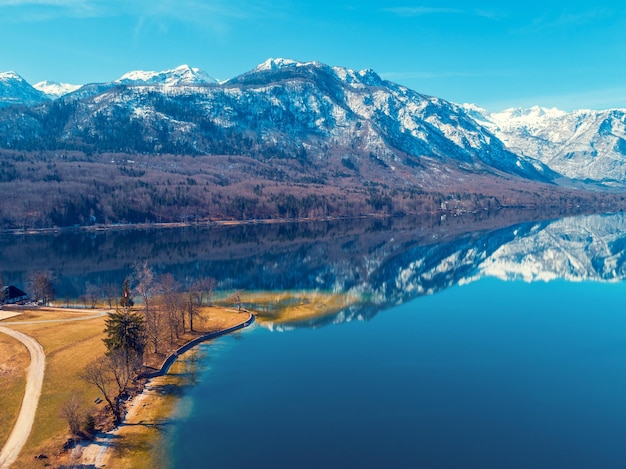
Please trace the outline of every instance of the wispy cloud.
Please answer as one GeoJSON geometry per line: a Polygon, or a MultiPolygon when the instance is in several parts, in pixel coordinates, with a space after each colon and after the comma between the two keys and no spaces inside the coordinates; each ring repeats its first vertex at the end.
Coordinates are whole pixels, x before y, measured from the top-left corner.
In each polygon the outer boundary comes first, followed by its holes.
{"type": "Polygon", "coordinates": [[[158,18],[196,24],[203,23],[208,26],[219,20],[228,19],[232,20],[262,17],[280,10],[280,5],[268,2],[253,2],[249,0],[159,0],[48,0],[0,0],[0,21],[23,22],[45,21],[60,18],[87,18],[129,16],[135,16],[139,19],[158,18]]]}
{"type": "Polygon", "coordinates": [[[527,33],[535,33],[555,29],[560,29],[574,27],[592,23],[604,18],[611,17],[612,13],[604,9],[596,9],[578,13],[564,12],[557,14],[545,14],[536,18],[529,24],[517,30],[518,32],[527,33]]]}
{"type": "Polygon", "coordinates": [[[104,11],[102,7],[106,3],[92,0],[0,0],[0,22],[13,22],[11,23],[45,21],[51,19],[63,17],[83,18],[97,16],[101,15],[104,11]]]}
{"type": "Polygon", "coordinates": [[[381,11],[403,17],[417,17],[429,15],[468,15],[477,16],[494,19],[498,16],[493,12],[485,10],[467,10],[455,8],[441,7],[430,7],[419,6],[415,7],[395,7],[383,8],[381,11]]]}

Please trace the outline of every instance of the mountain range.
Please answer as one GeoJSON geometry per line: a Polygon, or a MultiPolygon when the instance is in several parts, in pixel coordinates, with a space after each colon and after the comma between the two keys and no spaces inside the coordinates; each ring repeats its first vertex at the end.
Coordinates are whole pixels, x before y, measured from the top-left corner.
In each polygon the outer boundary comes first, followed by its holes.
{"type": "MultiPolygon", "coordinates": [[[[160,72],[132,71],[109,83],[82,86],[45,81],[31,86],[15,72],[0,73],[0,106],[19,105],[33,106],[63,97],[67,99],[94,97],[120,85],[132,88],[141,88],[143,93],[155,92],[170,97],[175,94],[201,94],[205,105],[215,103],[221,92],[209,93],[192,88],[213,85],[225,95],[236,85],[247,87],[251,84],[272,86],[275,90],[287,78],[310,78],[317,81],[314,85],[331,85],[333,80],[351,91],[339,105],[351,114],[371,120],[378,113],[386,113],[377,123],[399,139],[409,135],[415,139],[406,149],[413,155],[423,156],[426,147],[433,147],[432,124],[439,131],[437,136],[456,146],[456,152],[465,153],[460,159],[468,159],[467,153],[486,143],[501,157],[501,145],[518,158],[478,157],[488,163],[518,172],[532,171],[529,164],[542,174],[548,169],[567,178],[614,185],[626,183],[626,110],[616,109],[600,111],[580,110],[569,112],[535,106],[529,109],[514,108],[499,112],[492,112],[470,104],[460,106],[432,97],[427,97],[381,79],[371,69],[358,72],[340,67],[331,67],[315,62],[302,63],[286,59],[270,59],[249,72],[219,84],[217,80],[202,70],[184,65],[160,72]],[[494,135],[500,142],[486,136],[484,130],[494,135]],[[468,128],[467,115],[474,121],[468,128]]],[[[317,116],[312,125],[322,128],[330,124],[320,120],[329,116],[317,116]]],[[[300,111],[310,111],[309,103],[302,103],[300,111]]],[[[367,142],[380,149],[380,142],[367,142]]],[[[215,120],[225,116],[208,115],[215,120]]],[[[291,101],[298,98],[292,95],[287,98],[291,101]]]]}
{"type": "MultiPolygon", "coordinates": [[[[132,71],[111,82],[77,86],[44,82],[31,86],[15,72],[0,73],[0,153],[4,156],[0,170],[0,183],[27,178],[38,183],[72,181],[79,185],[87,182],[68,161],[81,161],[86,165],[141,161],[143,167],[133,175],[149,171],[153,178],[139,199],[151,198],[139,212],[148,219],[172,216],[154,208],[154,201],[167,197],[167,190],[156,188],[163,182],[183,175],[187,178],[174,205],[193,201],[196,216],[207,217],[199,208],[209,203],[194,187],[200,180],[206,187],[223,188],[211,193],[211,201],[218,197],[244,197],[241,210],[228,209],[216,217],[264,217],[273,212],[299,217],[313,212],[280,207],[276,198],[297,197],[297,207],[308,206],[303,197],[314,197],[315,213],[332,214],[363,213],[367,207],[375,211],[418,212],[435,208],[482,209],[495,206],[586,203],[611,186],[626,186],[624,112],[617,110],[563,112],[538,108],[491,113],[472,105],[461,105],[417,92],[385,80],[371,70],[357,71],[318,63],[271,58],[250,71],[220,83],[202,70],[185,65],[160,72],[132,71]],[[47,162],[47,168],[27,175],[17,155],[27,154],[47,162]],[[195,168],[174,163],[175,155],[195,158],[195,168]],[[261,198],[263,188],[274,185],[280,188],[268,189],[261,198]]],[[[95,211],[109,213],[108,220],[120,219],[109,206],[95,211]]],[[[86,208],[98,203],[85,203],[79,222],[84,223],[86,208]]],[[[125,177],[129,169],[118,168],[125,177]]]]}

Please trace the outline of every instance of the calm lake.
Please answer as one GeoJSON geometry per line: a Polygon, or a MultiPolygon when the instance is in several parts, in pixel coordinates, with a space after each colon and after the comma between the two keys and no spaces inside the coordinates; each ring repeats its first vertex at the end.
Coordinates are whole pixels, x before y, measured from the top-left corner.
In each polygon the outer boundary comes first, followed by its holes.
{"type": "Polygon", "coordinates": [[[353,321],[317,329],[298,329],[278,334],[259,327],[208,346],[198,383],[183,400],[173,435],[174,467],[371,468],[624,468],[626,464],[626,315],[622,306],[626,293],[624,284],[565,283],[533,284],[486,279],[388,309],[368,322],[353,321]]]}
{"type": "Polygon", "coordinates": [[[626,458],[626,283],[626,216],[619,214],[522,223],[514,215],[382,220],[284,225],[261,225],[23,236],[5,235],[0,239],[0,270],[8,283],[25,282],[30,272],[53,267],[59,298],[75,298],[88,286],[122,282],[136,260],[147,260],[157,273],[171,272],[183,285],[200,276],[213,276],[222,290],[328,292],[347,294],[358,299],[339,311],[297,321],[262,321],[239,333],[201,346],[193,371],[195,385],[187,387],[165,436],[172,467],[261,468],[415,468],[625,468],[626,458]]]}

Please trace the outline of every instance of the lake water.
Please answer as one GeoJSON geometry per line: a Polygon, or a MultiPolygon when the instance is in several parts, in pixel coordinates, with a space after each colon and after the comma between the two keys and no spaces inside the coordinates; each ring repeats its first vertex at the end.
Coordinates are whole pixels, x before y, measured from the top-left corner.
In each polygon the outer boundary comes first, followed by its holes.
{"type": "Polygon", "coordinates": [[[624,217],[619,215],[611,217],[589,217],[542,224],[523,225],[507,231],[476,238],[470,245],[456,242],[417,247],[396,254],[387,264],[386,285],[369,289],[388,293],[384,310],[377,315],[340,314],[320,328],[315,322],[273,331],[259,326],[203,347],[205,357],[198,383],[181,402],[172,438],[174,467],[363,468],[626,468],[626,286],[623,282],[624,217]],[[390,307],[388,299],[406,298],[407,290],[417,296],[390,307]]]}
{"type": "Polygon", "coordinates": [[[622,468],[626,466],[626,317],[623,305],[626,291],[623,283],[527,283],[485,279],[391,308],[367,322],[350,322],[317,329],[302,328],[278,334],[259,327],[205,346],[207,361],[198,383],[180,403],[186,417],[177,420],[173,450],[174,467],[371,468],[391,467],[450,468],[622,468]]]}
{"type": "Polygon", "coordinates": [[[166,437],[173,468],[263,468],[626,468],[626,246],[626,216],[619,214],[523,223],[518,214],[494,217],[481,216],[229,227],[218,227],[0,237],[0,269],[7,282],[23,286],[30,273],[46,268],[54,271],[58,298],[74,298],[89,285],[119,284],[132,270],[132,262],[147,260],[157,274],[170,273],[184,285],[203,275],[217,278],[219,290],[330,292],[359,298],[340,311],[299,321],[259,323],[237,334],[203,346],[194,372],[197,383],[186,390],[166,437]]]}

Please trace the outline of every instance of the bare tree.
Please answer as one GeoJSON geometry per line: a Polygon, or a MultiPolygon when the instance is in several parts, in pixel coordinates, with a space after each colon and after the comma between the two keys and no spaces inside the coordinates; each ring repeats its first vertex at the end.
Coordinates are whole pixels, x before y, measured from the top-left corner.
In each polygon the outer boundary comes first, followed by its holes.
{"type": "Polygon", "coordinates": [[[141,357],[136,352],[120,348],[110,351],[106,356],[106,363],[108,366],[114,379],[118,389],[118,395],[122,395],[126,390],[128,383],[134,375],[140,371],[142,364],[141,357]]]}
{"type": "Polygon", "coordinates": [[[68,400],[63,403],[60,410],[60,416],[67,421],[71,434],[79,437],[81,429],[81,423],[84,417],[83,402],[74,390],[68,400]]]}
{"type": "Polygon", "coordinates": [[[153,303],[152,311],[148,318],[146,318],[146,339],[147,343],[152,349],[153,354],[160,353],[160,347],[163,342],[167,324],[167,316],[162,297],[158,296],[153,303]]]}
{"type": "Polygon", "coordinates": [[[35,300],[44,304],[47,305],[54,299],[55,292],[54,291],[53,282],[54,276],[52,272],[48,271],[32,273],[29,279],[30,286],[35,300]]]}
{"type": "MultiPolygon", "coordinates": [[[[187,313],[189,321],[189,328],[192,333],[194,329],[193,323],[194,318],[200,314],[199,304],[199,297],[193,291],[189,291],[186,299],[185,310],[187,313]]],[[[184,316],[183,319],[184,322],[184,316]]]]}
{"type": "Polygon", "coordinates": [[[235,292],[229,297],[229,301],[233,302],[237,307],[239,312],[243,311],[242,310],[242,303],[241,296],[242,292],[243,291],[239,290],[235,292]]]}
{"type": "Polygon", "coordinates": [[[193,291],[196,296],[196,304],[201,307],[204,304],[211,305],[214,293],[215,288],[217,283],[215,279],[210,277],[204,277],[196,280],[191,287],[191,291],[193,291]]]}
{"type": "Polygon", "coordinates": [[[181,313],[184,309],[181,300],[179,290],[179,284],[174,279],[172,275],[168,273],[160,277],[158,282],[159,300],[160,306],[165,317],[169,332],[170,339],[170,343],[174,343],[174,337],[179,337],[181,330],[181,325],[184,329],[184,325],[180,322],[181,313]]]}
{"type": "Polygon", "coordinates": [[[102,286],[102,293],[104,298],[108,301],[109,309],[113,308],[113,302],[118,299],[119,288],[116,284],[109,283],[102,286]]]}
{"type": "Polygon", "coordinates": [[[152,300],[155,289],[155,278],[153,270],[149,266],[146,260],[142,262],[135,262],[134,267],[133,278],[136,283],[134,290],[136,294],[141,297],[143,305],[143,311],[146,327],[146,339],[153,347],[154,353],[158,353],[160,338],[162,334],[161,318],[159,312],[152,306],[152,300]]]}
{"type": "Polygon", "coordinates": [[[193,321],[200,313],[200,308],[205,304],[209,306],[212,302],[215,288],[217,283],[215,279],[210,277],[203,277],[196,280],[192,285],[189,292],[189,297],[187,303],[187,310],[190,328],[190,331],[194,331],[193,321]]]}
{"type": "Polygon", "coordinates": [[[101,289],[96,285],[88,283],[86,286],[85,298],[91,308],[94,309],[98,300],[101,295],[101,289]]]}
{"type": "Polygon", "coordinates": [[[102,394],[105,400],[108,404],[110,408],[116,425],[120,422],[120,414],[119,401],[115,394],[116,382],[111,370],[110,360],[107,356],[103,356],[88,363],[79,377],[86,382],[95,386],[102,394]]]}
{"type": "Polygon", "coordinates": [[[133,276],[136,282],[135,291],[142,299],[144,307],[144,312],[147,318],[150,311],[150,300],[152,295],[154,280],[154,274],[152,270],[148,265],[147,260],[142,263],[135,263],[133,276]]]}

